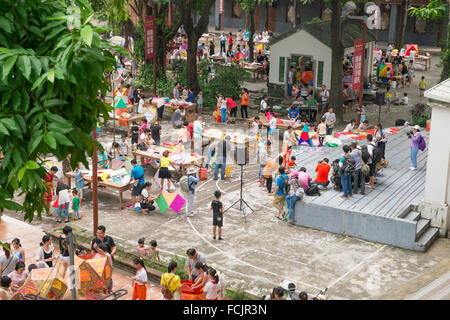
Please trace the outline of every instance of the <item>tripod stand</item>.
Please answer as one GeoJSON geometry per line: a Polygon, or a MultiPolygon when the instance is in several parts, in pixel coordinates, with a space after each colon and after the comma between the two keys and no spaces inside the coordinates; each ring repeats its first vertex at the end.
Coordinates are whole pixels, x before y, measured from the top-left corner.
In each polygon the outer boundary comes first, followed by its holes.
{"type": "Polygon", "coordinates": [[[244,211],[243,205],[247,206],[251,211],[252,214],[254,211],[248,203],[244,200],[242,195],[243,187],[243,166],[245,165],[240,165],[241,169],[240,184],[240,198],[234,203],[225,210],[224,213],[238,204],[239,204],[239,211],[242,211],[244,216],[245,223],[247,223],[246,218],[245,209],[244,211]]]}

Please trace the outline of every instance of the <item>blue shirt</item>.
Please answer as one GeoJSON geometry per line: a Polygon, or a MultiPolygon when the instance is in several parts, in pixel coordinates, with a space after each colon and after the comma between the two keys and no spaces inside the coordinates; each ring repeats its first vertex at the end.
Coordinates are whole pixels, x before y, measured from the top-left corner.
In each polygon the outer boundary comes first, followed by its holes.
{"type": "Polygon", "coordinates": [[[138,165],[137,165],[132,169],[131,174],[131,178],[133,178],[136,180],[138,180],[140,177],[141,179],[139,184],[145,184],[145,182],[144,171],[142,167],[138,165]]]}
{"type": "Polygon", "coordinates": [[[278,186],[278,190],[276,194],[280,196],[285,195],[283,188],[283,182],[288,182],[288,176],[287,178],[286,174],[279,175],[276,181],[276,186],[278,186]]]}
{"type": "Polygon", "coordinates": [[[187,100],[185,101],[189,102],[194,103],[194,95],[193,93],[189,93],[188,96],[187,100]]]}
{"type": "Polygon", "coordinates": [[[197,184],[200,180],[197,174],[193,175],[188,175],[188,186],[190,186],[190,187],[193,191],[194,192],[195,192],[196,186],[196,182],[197,184]]]}

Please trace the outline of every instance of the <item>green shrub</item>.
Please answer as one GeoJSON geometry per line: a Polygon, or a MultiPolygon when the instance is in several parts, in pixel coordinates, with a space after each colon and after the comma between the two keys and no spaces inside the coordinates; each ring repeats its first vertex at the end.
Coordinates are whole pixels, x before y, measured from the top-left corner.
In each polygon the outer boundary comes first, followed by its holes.
{"type": "Polygon", "coordinates": [[[419,103],[415,105],[414,106],[411,111],[412,121],[411,125],[418,125],[422,127],[426,127],[426,123],[430,118],[430,110],[429,106],[425,103],[419,103]]]}

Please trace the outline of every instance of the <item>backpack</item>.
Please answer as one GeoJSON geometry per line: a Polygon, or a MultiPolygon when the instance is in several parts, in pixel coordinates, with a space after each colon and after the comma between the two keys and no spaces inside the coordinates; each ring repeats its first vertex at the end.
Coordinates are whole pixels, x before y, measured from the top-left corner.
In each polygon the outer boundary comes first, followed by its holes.
{"type": "Polygon", "coordinates": [[[282,186],[281,188],[284,194],[286,195],[288,194],[290,190],[289,179],[285,179],[281,176],[279,177],[281,177],[283,181],[282,186]]]}
{"type": "Polygon", "coordinates": [[[189,176],[183,176],[180,180],[180,186],[182,190],[183,191],[187,193],[188,192],[192,190],[191,185],[194,183],[189,184],[189,176]]]}
{"type": "Polygon", "coordinates": [[[171,279],[168,284],[164,283],[161,288],[161,292],[163,295],[165,299],[171,300],[173,298],[173,294],[168,288],[168,286],[173,279],[176,275],[174,275],[171,279]]]}
{"type": "Polygon", "coordinates": [[[367,165],[367,161],[368,162],[370,158],[370,153],[369,155],[368,149],[366,145],[365,145],[361,147],[361,157],[365,164],[366,163],[367,165]]]}
{"type": "Polygon", "coordinates": [[[145,143],[141,142],[138,144],[137,143],[137,148],[142,151],[147,151],[148,149],[148,148],[145,143]]]}
{"type": "Polygon", "coordinates": [[[374,164],[376,164],[381,161],[382,157],[382,152],[381,148],[377,145],[375,145],[373,149],[373,154],[372,159],[374,164]]]}
{"type": "Polygon", "coordinates": [[[320,196],[320,191],[318,185],[314,184],[312,184],[305,190],[305,194],[309,196],[313,196],[317,195],[320,196]]]}
{"type": "Polygon", "coordinates": [[[344,173],[353,173],[355,170],[356,162],[352,155],[347,155],[344,160],[344,165],[345,165],[344,169],[344,173]]]}
{"type": "Polygon", "coordinates": [[[426,142],[422,135],[420,135],[419,142],[418,141],[418,146],[419,150],[424,151],[426,147],[426,142]]]}

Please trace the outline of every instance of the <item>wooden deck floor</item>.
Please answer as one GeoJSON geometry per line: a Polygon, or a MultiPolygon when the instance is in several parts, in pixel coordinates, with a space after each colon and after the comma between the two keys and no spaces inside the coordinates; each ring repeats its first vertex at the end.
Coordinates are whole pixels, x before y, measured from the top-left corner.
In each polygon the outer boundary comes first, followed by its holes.
{"type": "MultiPolygon", "coordinates": [[[[393,218],[397,218],[401,214],[412,204],[417,204],[423,197],[425,185],[427,155],[427,151],[418,153],[418,169],[415,171],[408,170],[411,165],[410,158],[410,146],[411,140],[406,137],[406,133],[409,129],[405,128],[396,134],[392,134],[388,135],[388,141],[386,147],[386,158],[389,163],[388,167],[382,170],[377,176],[377,183],[375,189],[366,188],[366,195],[359,194],[353,195],[353,198],[345,199],[340,198],[341,193],[334,190],[329,186],[327,191],[322,192],[320,197],[305,197],[305,201],[320,205],[327,206],[393,218]]],[[[297,157],[296,163],[299,167],[304,166],[314,179],[316,175],[314,171],[318,161],[326,157],[330,160],[330,165],[333,160],[340,158],[342,154],[342,147],[330,148],[318,148],[312,149],[307,146],[300,146],[291,153],[297,157]]],[[[367,143],[364,139],[357,142],[362,145],[367,143]]],[[[428,140],[428,133],[423,133],[424,138],[428,140]]],[[[350,138],[349,144],[353,141],[358,141],[350,138]]]]}

